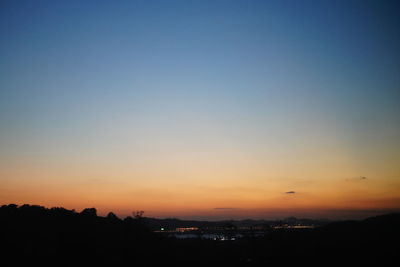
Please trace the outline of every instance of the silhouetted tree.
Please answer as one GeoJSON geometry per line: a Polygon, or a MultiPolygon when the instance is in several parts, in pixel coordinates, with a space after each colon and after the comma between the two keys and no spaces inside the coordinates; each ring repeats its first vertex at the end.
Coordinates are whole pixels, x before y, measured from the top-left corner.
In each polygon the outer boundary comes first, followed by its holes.
{"type": "Polygon", "coordinates": [[[98,216],[97,215],[97,210],[94,208],[84,208],[86,209],[82,210],[81,214],[84,215],[94,217],[98,216]]]}
{"type": "Polygon", "coordinates": [[[113,220],[119,220],[119,219],[113,212],[109,212],[107,216],[108,219],[113,220]]]}
{"type": "Polygon", "coordinates": [[[144,211],[142,210],[138,210],[140,211],[133,212],[133,214],[136,219],[140,219],[143,218],[144,211]]]}

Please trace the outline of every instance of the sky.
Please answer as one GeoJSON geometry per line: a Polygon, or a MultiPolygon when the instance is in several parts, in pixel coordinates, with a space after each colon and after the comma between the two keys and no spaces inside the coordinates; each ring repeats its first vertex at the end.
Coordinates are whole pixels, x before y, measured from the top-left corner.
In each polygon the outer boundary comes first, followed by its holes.
{"type": "Polygon", "coordinates": [[[137,210],[143,210],[145,216],[216,220],[223,219],[303,217],[318,218],[360,218],[400,210],[400,15],[400,4],[396,1],[220,1],[41,1],[17,1],[3,0],[0,6],[0,204],[36,204],[48,207],[60,206],[78,210],[94,206],[102,216],[111,211],[125,217],[137,210]]]}

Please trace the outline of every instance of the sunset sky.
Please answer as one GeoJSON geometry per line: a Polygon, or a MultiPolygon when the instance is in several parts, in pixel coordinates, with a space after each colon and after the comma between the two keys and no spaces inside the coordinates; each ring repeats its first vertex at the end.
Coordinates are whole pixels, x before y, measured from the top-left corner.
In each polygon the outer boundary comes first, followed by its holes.
{"type": "Polygon", "coordinates": [[[289,216],[320,218],[358,218],[400,210],[400,8],[399,1],[135,1],[5,1],[0,2],[0,204],[36,204],[48,207],[59,206],[79,211],[86,207],[96,207],[102,216],[111,210],[122,217],[143,209],[146,216],[200,219],[281,218],[289,216]]]}

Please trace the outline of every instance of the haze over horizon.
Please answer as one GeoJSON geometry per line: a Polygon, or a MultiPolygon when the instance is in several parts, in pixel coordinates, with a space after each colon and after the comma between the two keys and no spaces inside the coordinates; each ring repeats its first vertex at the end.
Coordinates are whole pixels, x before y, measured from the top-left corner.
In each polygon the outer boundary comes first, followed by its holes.
{"type": "Polygon", "coordinates": [[[80,210],[89,207],[96,207],[102,216],[111,210],[122,217],[133,211],[144,210],[147,217],[175,217],[189,219],[281,218],[291,216],[317,218],[359,218],[400,210],[400,7],[397,1],[175,1],[1,1],[0,10],[0,204],[34,204],[80,210]]]}

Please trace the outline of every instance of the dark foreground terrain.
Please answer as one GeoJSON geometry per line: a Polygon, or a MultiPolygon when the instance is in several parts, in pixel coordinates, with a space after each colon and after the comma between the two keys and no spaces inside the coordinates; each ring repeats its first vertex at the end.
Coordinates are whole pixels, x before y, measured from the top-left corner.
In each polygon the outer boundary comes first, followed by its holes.
{"type": "Polygon", "coordinates": [[[97,217],[95,209],[86,209],[79,213],[61,208],[47,209],[43,207],[26,205],[21,206],[11,205],[0,206],[0,266],[398,266],[400,235],[400,214],[390,214],[371,218],[361,221],[347,221],[330,223],[313,229],[282,229],[270,231],[263,236],[248,236],[232,241],[219,241],[199,239],[189,239],[179,240],[156,233],[150,230],[141,216],[126,218],[122,220],[111,214],[106,217],[97,217]]]}

